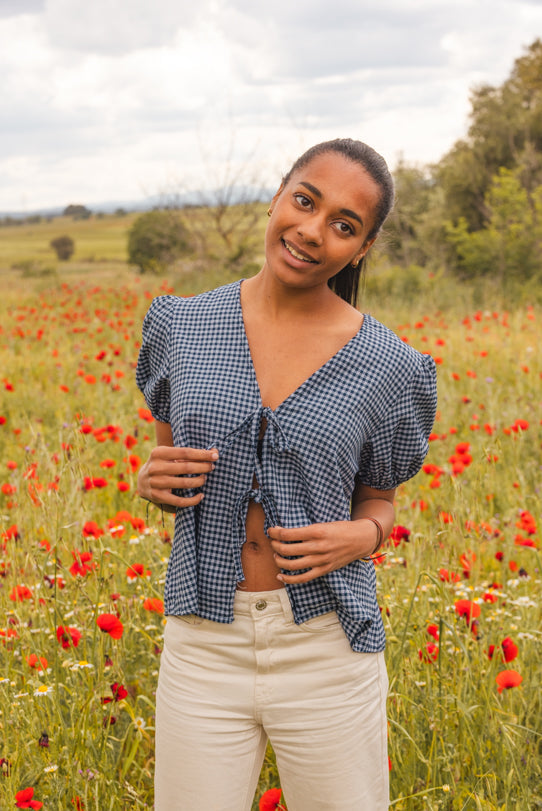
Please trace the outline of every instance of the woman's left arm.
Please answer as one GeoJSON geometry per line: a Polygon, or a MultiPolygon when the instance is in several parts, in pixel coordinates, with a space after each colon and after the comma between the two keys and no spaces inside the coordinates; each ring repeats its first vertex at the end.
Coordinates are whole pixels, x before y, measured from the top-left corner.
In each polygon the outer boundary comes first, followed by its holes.
{"type": "Polygon", "coordinates": [[[282,573],[276,577],[284,583],[301,583],[310,581],[361,558],[366,558],[378,550],[393,528],[395,515],[393,504],[395,489],[383,491],[359,484],[355,488],[352,498],[351,520],[316,524],[293,529],[274,527],[268,531],[277,564],[283,570],[306,570],[302,574],[290,575],[282,573]],[[289,556],[296,556],[293,561],[289,556]]]}

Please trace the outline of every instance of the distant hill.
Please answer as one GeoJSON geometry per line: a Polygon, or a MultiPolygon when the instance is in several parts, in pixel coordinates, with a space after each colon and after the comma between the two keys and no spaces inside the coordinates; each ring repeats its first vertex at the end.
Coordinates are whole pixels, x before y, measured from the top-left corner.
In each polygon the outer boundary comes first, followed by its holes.
{"type": "MultiPolygon", "coordinates": [[[[175,195],[153,195],[140,200],[112,200],[101,202],[85,204],[92,213],[113,213],[119,210],[123,210],[129,212],[150,210],[157,207],[164,208],[170,206],[181,208],[189,206],[211,206],[226,202],[229,206],[248,201],[259,202],[270,200],[275,190],[241,186],[228,189],[194,190],[196,191],[175,195]]],[[[0,218],[26,219],[33,216],[50,217],[58,217],[63,215],[66,206],[32,208],[26,211],[0,211],[0,218]]]]}

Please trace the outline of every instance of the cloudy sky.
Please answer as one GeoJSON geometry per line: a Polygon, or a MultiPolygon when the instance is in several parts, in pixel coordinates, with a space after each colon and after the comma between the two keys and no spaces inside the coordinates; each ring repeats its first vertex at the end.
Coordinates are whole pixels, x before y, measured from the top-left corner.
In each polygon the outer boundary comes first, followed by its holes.
{"type": "Polygon", "coordinates": [[[307,146],[330,137],[351,136],[368,142],[384,155],[392,167],[401,156],[409,163],[425,164],[439,159],[466,130],[470,88],[482,83],[499,84],[508,76],[514,61],[535,38],[542,37],[542,0],[289,0],[0,0],[0,211],[32,211],[39,207],[141,200],[147,196],[223,183],[233,176],[273,186],[292,161],[307,146]]]}

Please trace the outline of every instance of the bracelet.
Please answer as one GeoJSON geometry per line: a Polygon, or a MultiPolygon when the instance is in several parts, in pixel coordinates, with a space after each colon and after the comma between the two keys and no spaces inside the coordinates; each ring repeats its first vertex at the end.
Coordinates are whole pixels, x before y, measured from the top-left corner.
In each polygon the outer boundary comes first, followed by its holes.
{"type": "Polygon", "coordinates": [[[375,547],[369,556],[365,558],[362,558],[362,560],[370,560],[379,550],[382,546],[385,540],[384,531],[381,523],[376,518],[367,516],[362,516],[363,520],[368,520],[375,524],[377,531],[377,542],[375,547]]]}

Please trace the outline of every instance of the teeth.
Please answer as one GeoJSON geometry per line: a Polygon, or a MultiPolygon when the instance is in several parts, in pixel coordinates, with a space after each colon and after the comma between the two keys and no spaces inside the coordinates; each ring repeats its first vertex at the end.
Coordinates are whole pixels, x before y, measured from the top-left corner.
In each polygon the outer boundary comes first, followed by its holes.
{"type": "Polygon", "coordinates": [[[287,249],[292,255],[293,257],[306,262],[309,263],[313,262],[314,260],[309,259],[303,255],[299,253],[290,245],[285,242],[284,243],[284,244],[287,249]]]}

